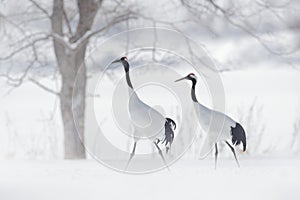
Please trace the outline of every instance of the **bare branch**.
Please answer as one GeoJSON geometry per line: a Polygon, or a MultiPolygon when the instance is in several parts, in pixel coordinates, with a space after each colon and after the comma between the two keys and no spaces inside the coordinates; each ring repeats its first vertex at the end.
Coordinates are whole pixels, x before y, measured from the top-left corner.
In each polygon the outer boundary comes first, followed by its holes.
{"type": "Polygon", "coordinates": [[[70,35],[74,34],[72,32],[72,28],[71,28],[69,20],[67,15],[65,11],[65,9],[63,9],[63,14],[68,30],[70,35]]]}
{"type": "Polygon", "coordinates": [[[34,0],[28,0],[36,6],[34,7],[36,7],[42,12],[49,18],[50,18],[50,16],[48,12],[43,8],[34,0]]]}
{"type": "MultiPolygon", "coordinates": [[[[279,56],[289,55],[294,53],[298,51],[298,48],[287,50],[276,50],[269,46],[266,42],[261,35],[259,35],[250,29],[235,20],[234,18],[237,18],[237,14],[236,11],[240,9],[234,9],[233,11],[233,8],[228,9],[224,8],[216,3],[215,0],[205,0],[208,4],[206,5],[197,1],[192,5],[189,1],[183,0],[181,0],[182,5],[184,6],[198,18],[199,15],[201,15],[201,10],[202,8],[209,12],[215,16],[224,18],[229,24],[241,30],[246,33],[252,37],[266,50],[270,53],[279,56]],[[220,12],[215,12],[218,11],[220,12]]],[[[276,6],[270,6],[268,3],[267,5],[259,2],[257,2],[260,7],[264,7],[266,11],[266,9],[276,8],[276,6]]],[[[256,10],[256,13],[261,13],[264,9],[261,8],[256,10]]],[[[244,18],[242,15],[238,17],[243,17],[245,20],[246,21],[249,16],[244,16],[244,18]]],[[[275,16],[280,19],[280,16],[279,16],[272,11],[275,16]]]]}
{"type": "Polygon", "coordinates": [[[82,40],[84,40],[88,39],[93,36],[107,29],[108,29],[117,24],[130,19],[137,19],[137,17],[132,15],[134,13],[129,11],[129,12],[126,13],[115,18],[110,22],[101,28],[91,32],[87,32],[89,33],[84,37],[83,38],[82,40]]]}
{"type": "Polygon", "coordinates": [[[8,84],[14,87],[19,87],[23,82],[23,81],[27,75],[30,70],[33,66],[37,59],[37,57],[34,57],[36,58],[32,61],[30,63],[19,78],[14,78],[10,76],[10,71],[9,71],[5,74],[0,74],[0,77],[3,77],[7,79],[8,84]]]}
{"type": "Polygon", "coordinates": [[[55,38],[55,41],[64,47],[69,49],[70,50],[75,49],[73,44],[73,46],[71,46],[69,42],[65,40],[63,36],[60,35],[55,33],[52,33],[48,36],[51,36],[54,40],[55,38]]]}
{"type": "Polygon", "coordinates": [[[214,0],[208,0],[211,4],[212,5],[218,10],[222,12],[224,16],[227,21],[228,22],[232,25],[240,29],[251,36],[255,39],[269,52],[275,55],[280,56],[285,55],[289,55],[299,50],[297,49],[293,49],[289,51],[284,52],[280,51],[282,52],[275,51],[266,44],[261,37],[257,35],[249,29],[244,26],[237,23],[232,20],[228,14],[228,12],[224,9],[215,3],[214,0]]]}
{"type": "Polygon", "coordinates": [[[213,8],[214,7],[218,10],[219,10],[225,15],[227,15],[227,11],[214,2],[214,0],[208,0],[208,1],[212,6],[213,4],[213,8]]]}
{"type": "Polygon", "coordinates": [[[29,78],[29,82],[30,81],[38,86],[44,90],[58,96],[60,96],[60,93],[55,91],[50,88],[48,88],[48,87],[44,85],[32,78],[29,78]]]}
{"type": "Polygon", "coordinates": [[[0,60],[6,60],[11,58],[17,54],[28,48],[33,46],[37,43],[41,41],[43,41],[49,39],[49,35],[44,37],[38,38],[27,44],[17,49],[6,56],[2,57],[0,57],[0,60]]]}
{"type": "Polygon", "coordinates": [[[75,34],[71,37],[69,41],[72,43],[75,43],[85,35],[91,28],[93,24],[94,20],[95,17],[98,11],[99,6],[100,6],[102,1],[99,1],[97,2],[93,0],[77,0],[77,5],[79,13],[79,18],[75,34]]]}

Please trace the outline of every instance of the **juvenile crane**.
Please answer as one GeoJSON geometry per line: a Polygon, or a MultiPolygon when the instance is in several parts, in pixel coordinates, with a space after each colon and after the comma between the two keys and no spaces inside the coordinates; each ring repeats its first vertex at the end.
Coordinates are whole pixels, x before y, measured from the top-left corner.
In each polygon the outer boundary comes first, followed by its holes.
{"type": "Polygon", "coordinates": [[[196,114],[201,125],[204,130],[208,130],[210,125],[212,126],[204,143],[204,147],[208,147],[214,144],[215,146],[215,169],[217,165],[218,150],[217,143],[218,142],[226,141],[225,142],[231,150],[233,154],[238,167],[240,167],[239,163],[236,156],[235,150],[233,146],[235,145],[243,144],[243,151],[247,150],[246,149],[246,137],[245,132],[242,126],[231,118],[225,114],[214,110],[210,109],[198,102],[195,92],[195,88],[197,81],[197,76],[193,73],[191,73],[186,76],[175,81],[176,82],[183,80],[189,80],[192,82],[191,95],[192,100],[196,110],[196,114]],[[215,123],[223,123],[223,129],[215,128],[216,127],[220,127],[220,124],[215,123]],[[212,124],[210,124],[212,117],[217,120],[212,121],[212,124]],[[231,140],[232,145],[228,141],[226,140],[231,140]]]}
{"type": "Polygon", "coordinates": [[[121,63],[123,66],[125,71],[127,86],[128,84],[129,104],[129,112],[134,130],[133,136],[134,142],[133,148],[131,154],[127,163],[125,169],[126,170],[135,153],[137,142],[140,139],[148,139],[152,141],[157,149],[166,167],[168,167],[164,157],[160,148],[158,145],[160,143],[165,144],[167,151],[170,147],[173,141],[174,135],[174,131],[176,128],[176,124],[173,120],[169,118],[165,118],[162,114],[142,101],[137,94],[134,89],[131,81],[129,71],[130,67],[126,57],[123,57],[112,62],[113,63],[121,63]]]}

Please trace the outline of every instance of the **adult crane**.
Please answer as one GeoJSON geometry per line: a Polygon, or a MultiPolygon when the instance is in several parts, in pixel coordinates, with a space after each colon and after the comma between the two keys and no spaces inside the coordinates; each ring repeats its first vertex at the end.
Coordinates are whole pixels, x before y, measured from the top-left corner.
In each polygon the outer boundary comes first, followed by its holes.
{"type": "Polygon", "coordinates": [[[141,139],[148,139],[152,141],[157,149],[166,167],[168,166],[160,148],[158,144],[164,142],[168,152],[174,138],[174,131],[176,128],[176,123],[170,118],[166,118],[159,112],[150,106],[143,102],[135,91],[132,84],[130,77],[129,70],[130,68],[127,57],[123,57],[112,62],[113,63],[121,63],[124,67],[127,85],[128,85],[129,103],[128,105],[129,113],[134,130],[133,135],[134,143],[133,148],[128,161],[126,165],[125,170],[126,170],[135,153],[137,141],[141,139]]]}
{"type": "Polygon", "coordinates": [[[215,169],[217,165],[218,149],[217,142],[225,141],[225,142],[231,150],[237,163],[238,167],[240,167],[238,160],[236,156],[235,150],[233,146],[236,146],[242,143],[243,145],[243,151],[247,150],[246,149],[246,137],[245,132],[242,126],[227,115],[218,111],[213,110],[208,108],[202,104],[198,102],[195,92],[196,82],[197,84],[197,76],[193,73],[191,73],[186,76],[175,81],[176,82],[183,80],[188,80],[192,82],[191,95],[192,100],[195,106],[196,114],[201,125],[204,130],[208,130],[210,126],[216,126],[211,128],[204,143],[204,147],[210,148],[210,145],[215,145],[215,169]],[[216,123],[223,123],[223,128],[214,128],[221,125],[216,123]],[[212,118],[216,119],[210,125],[212,118]],[[231,139],[232,145],[227,141],[231,139]]]}

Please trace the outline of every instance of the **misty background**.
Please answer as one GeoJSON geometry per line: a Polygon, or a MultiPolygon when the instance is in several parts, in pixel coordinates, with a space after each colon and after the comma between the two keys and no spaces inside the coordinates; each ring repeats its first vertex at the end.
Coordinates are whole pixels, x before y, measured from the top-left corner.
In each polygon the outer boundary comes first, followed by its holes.
{"type": "MultiPolygon", "coordinates": [[[[192,1],[181,0],[163,1],[138,1],[106,0],[69,1],[65,0],[41,1],[34,0],[12,1],[2,0],[0,4],[0,32],[1,36],[0,71],[1,102],[0,113],[0,159],[80,159],[86,157],[86,153],[77,137],[71,113],[72,88],[76,73],[83,62],[85,69],[79,76],[81,81],[80,92],[74,98],[80,102],[74,111],[80,116],[80,133],[86,140],[84,115],[86,98],[100,98],[95,94],[86,93],[85,88],[91,76],[105,68],[106,62],[102,55],[90,56],[97,45],[106,40],[114,34],[136,28],[151,27],[166,28],[178,31],[190,38],[205,49],[216,64],[224,86],[226,98],[226,113],[241,123],[246,129],[249,146],[245,156],[298,156],[300,149],[300,118],[299,114],[300,104],[299,86],[300,82],[299,49],[299,16],[300,2],[291,0],[265,1],[220,1],[214,0],[192,1]]],[[[146,58],[138,53],[134,59],[144,61],[154,59],[158,61],[173,59],[154,51],[152,57],[146,58]]],[[[199,146],[202,133],[198,133],[200,139],[195,142],[185,156],[194,159],[198,158],[199,146]]],[[[121,69],[109,69],[107,75],[107,82],[118,80],[124,75],[121,69]]],[[[199,84],[197,90],[198,97],[205,105],[212,106],[204,91],[204,87],[199,84]]],[[[111,59],[124,55],[116,55],[114,48],[119,44],[111,44],[111,59]]],[[[185,70],[185,66],[176,66],[183,76],[190,72],[185,70]]],[[[130,151],[131,143],[127,141],[124,148],[130,151]]],[[[225,156],[231,156],[230,152],[224,153],[225,156]]],[[[196,57],[198,52],[190,52],[196,57]]],[[[162,95],[155,98],[163,100],[162,95]]],[[[129,50],[124,46],[125,54],[129,50]]],[[[135,41],[127,41],[133,45],[135,41]]],[[[97,145],[101,147],[101,140],[97,145]]]]}
{"type": "MultiPolygon", "coordinates": [[[[223,199],[264,200],[299,199],[300,133],[300,96],[299,92],[300,78],[299,52],[300,44],[300,2],[296,0],[163,0],[157,1],[123,0],[0,0],[0,194],[0,199],[10,200],[63,199],[81,200],[117,199],[223,199]],[[152,84],[140,87],[144,82],[144,78],[165,77],[176,72],[179,78],[193,71],[198,77],[196,94],[200,102],[211,108],[218,109],[212,102],[212,97],[203,77],[212,70],[221,77],[225,96],[225,108],[221,110],[245,127],[247,138],[247,149],[244,153],[236,146],[236,152],[242,168],[237,167],[230,150],[220,143],[218,167],[214,169],[214,153],[202,160],[198,160],[201,145],[206,133],[185,130],[186,136],[176,130],[174,144],[171,154],[166,155],[167,160],[177,154],[176,150],[193,143],[182,159],[169,166],[171,171],[165,169],[136,177],[122,172],[124,165],[117,172],[91,158],[95,155],[105,155],[110,162],[119,162],[118,156],[126,162],[134,141],[119,130],[111,108],[115,91],[127,92],[122,66],[108,66],[112,60],[126,55],[131,65],[131,79],[141,99],[173,119],[180,124],[180,120],[192,121],[189,115],[181,115],[184,106],[190,105],[190,85],[184,83],[177,85],[170,82],[174,88],[183,89],[177,95],[186,97],[186,104],[179,105],[174,91],[152,84]],[[200,59],[208,55],[212,61],[210,65],[199,65],[192,67],[180,61],[181,57],[158,48],[160,41],[173,41],[172,53],[189,52],[187,58],[200,59]],[[180,45],[169,35],[160,38],[159,30],[172,30],[187,39],[185,45],[180,45]],[[117,153],[108,150],[106,140],[123,153],[117,153]],[[135,49],[142,38],[149,49],[135,49]],[[89,116],[90,112],[95,113],[97,123],[91,123],[89,116]],[[130,30],[138,30],[144,34],[132,35],[130,30]],[[201,51],[193,49],[193,45],[201,46],[201,51]],[[89,146],[84,148],[78,136],[89,146]],[[77,128],[72,115],[76,115],[77,128]],[[100,126],[104,133],[96,132],[100,126]],[[88,90],[92,84],[96,90],[88,90]],[[118,35],[121,40],[113,40],[118,35]]],[[[156,152],[149,146],[142,140],[137,147],[137,156],[132,160],[131,167],[147,165],[153,161],[162,165],[159,155],[155,154],[147,161],[139,159],[143,153],[156,152]]]]}

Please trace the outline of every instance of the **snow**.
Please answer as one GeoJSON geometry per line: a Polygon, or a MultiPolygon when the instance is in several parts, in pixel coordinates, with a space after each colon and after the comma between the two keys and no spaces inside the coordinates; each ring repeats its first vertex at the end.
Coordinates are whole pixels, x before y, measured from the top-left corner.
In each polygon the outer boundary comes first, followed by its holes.
{"type": "Polygon", "coordinates": [[[18,199],[34,200],[41,199],[45,200],[59,199],[85,200],[112,199],[129,199],[133,200],[138,199],[174,199],[241,199],[245,200],[262,199],[266,200],[270,199],[274,200],[287,199],[291,200],[295,199],[299,199],[300,193],[298,188],[300,177],[300,158],[260,158],[254,159],[240,158],[242,168],[237,168],[233,159],[228,159],[220,158],[217,171],[213,169],[213,159],[197,160],[186,160],[182,159],[170,167],[170,172],[166,170],[151,174],[137,175],[132,175],[116,172],[107,168],[92,160],[83,161],[1,161],[0,165],[0,199],[11,200],[20,200],[18,199]]]}
{"type": "MultiPolygon", "coordinates": [[[[258,69],[251,69],[232,72],[221,73],[226,96],[226,113],[234,119],[240,120],[241,114],[247,112],[249,108],[255,99],[263,108],[262,114],[256,116],[256,121],[265,125],[265,132],[259,149],[249,149],[255,154],[260,154],[266,152],[271,155],[281,154],[290,155],[293,151],[290,146],[293,135],[293,126],[298,117],[299,102],[300,98],[298,91],[300,72],[292,69],[258,69]]],[[[8,94],[9,89],[4,81],[0,82],[1,87],[0,130],[0,158],[39,158],[43,159],[62,158],[62,130],[61,119],[59,111],[59,101],[56,96],[46,92],[30,82],[25,83],[8,94]]],[[[173,96],[162,88],[159,91],[157,87],[147,87],[139,89],[139,94],[152,105],[161,105],[166,108],[173,96]],[[156,99],[150,97],[154,90],[157,95],[156,99]]],[[[105,116],[103,112],[110,114],[110,107],[106,103],[111,101],[113,80],[105,79],[107,84],[101,86],[100,97],[95,98],[95,107],[101,117],[105,116]]],[[[117,132],[110,132],[105,136],[116,146],[125,151],[130,151],[131,147],[126,136],[117,132]]],[[[196,90],[198,98],[204,105],[211,106],[211,101],[204,84],[200,79],[196,90]]],[[[106,130],[118,130],[113,121],[108,119],[98,118],[99,122],[105,131],[106,130]]],[[[240,121],[245,127],[248,136],[257,134],[250,132],[252,128],[247,125],[248,121],[240,121]]],[[[56,86],[50,81],[42,82],[57,91],[56,86]]],[[[139,148],[138,153],[153,151],[149,148],[143,149],[139,148]]],[[[185,70],[179,74],[186,75],[189,71],[185,70]]],[[[175,117],[177,112],[168,112],[167,115],[173,114],[175,117]]],[[[132,81],[137,81],[135,75],[132,81]]],[[[250,148],[257,144],[250,144],[250,148]]],[[[185,94],[189,95],[188,88],[185,94]]],[[[122,69],[119,70],[123,73],[122,69]]]]}
{"type": "MultiPolygon", "coordinates": [[[[163,170],[156,173],[140,175],[132,175],[120,173],[107,168],[93,160],[67,161],[55,160],[63,157],[63,132],[58,98],[29,82],[25,82],[19,87],[9,93],[11,88],[7,85],[5,79],[0,79],[0,200],[70,199],[74,200],[123,199],[219,199],[273,199],[299,199],[300,162],[299,151],[300,138],[294,130],[295,123],[300,120],[299,116],[300,98],[299,89],[300,79],[298,54],[286,56],[276,56],[265,50],[256,39],[208,15],[203,18],[203,26],[193,22],[179,22],[184,18],[190,19],[191,14],[184,10],[180,2],[159,1],[154,4],[144,1],[141,8],[146,17],[174,22],[189,37],[199,45],[205,47],[212,58],[225,72],[220,74],[223,82],[226,98],[226,113],[245,127],[248,138],[248,148],[246,153],[237,152],[242,168],[237,168],[231,152],[220,144],[220,157],[217,170],[213,170],[214,166],[213,154],[204,160],[196,160],[200,151],[199,141],[194,143],[184,157],[170,167],[172,171],[163,170]],[[254,114],[249,112],[254,101],[258,103],[254,114]],[[205,25],[205,21],[212,25],[209,29],[205,25]],[[252,121],[245,116],[253,114],[252,121]],[[159,8],[153,12],[153,5],[159,8]],[[234,68],[235,71],[225,71],[234,68]]],[[[37,16],[30,2],[21,4],[14,1],[6,1],[0,5],[1,13],[6,16],[29,11],[29,16],[23,19],[21,15],[11,19],[25,29],[25,35],[32,33],[36,36],[48,35],[58,40],[67,47],[67,51],[74,51],[82,41],[103,25],[103,17],[97,17],[94,28],[72,45],[67,38],[49,32],[50,27],[48,19],[30,20],[37,16]]],[[[257,26],[257,32],[275,52],[293,50],[298,44],[298,31],[291,29],[286,29],[297,15],[299,4],[292,2],[282,15],[287,23],[281,24],[267,14],[263,14],[261,25],[257,26]]],[[[105,82],[98,91],[99,96],[94,100],[98,123],[104,131],[104,135],[114,146],[126,152],[131,152],[132,142],[125,134],[121,134],[116,124],[110,117],[113,88],[120,79],[111,80],[106,77],[105,82]]],[[[143,85],[137,91],[148,104],[164,107],[167,115],[173,117],[182,112],[166,107],[171,103],[177,102],[170,92],[157,86],[143,85]]],[[[49,64],[41,68],[33,69],[40,75],[50,75],[56,64],[51,39],[44,44],[36,46],[39,60],[49,64]]],[[[5,55],[16,46],[9,45],[24,37],[16,28],[4,20],[2,33],[7,32],[13,34],[3,34],[1,51],[5,55]]],[[[117,56],[117,49],[126,49],[116,40],[108,44],[104,54],[95,53],[93,59],[87,60],[88,66],[96,65],[97,74],[109,58],[101,55],[117,56]]],[[[26,51],[13,59],[3,62],[1,71],[9,70],[15,75],[26,67],[31,54],[26,51]]],[[[119,26],[107,31],[103,37],[92,38],[88,50],[91,55],[103,43],[107,42],[112,35],[124,30],[124,26],[119,26]]],[[[204,104],[211,107],[212,101],[204,81],[200,78],[196,91],[198,99],[204,104]]],[[[113,154],[107,150],[99,137],[100,142],[87,130],[87,138],[95,147],[94,154],[97,150],[106,154],[109,159],[113,154]]],[[[137,155],[131,164],[145,166],[145,162],[139,161],[137,156],[154,151],[141,142],[137,148],[137,155]]],[[[152,46],[153,33],[146,31],[129,41],[135,46],[134,41],[142,38],[146,46],[152,46]]],[[[139,20],[129,24],[133,28],[153,26],[152,21],[139,20]]],[[[185,75],[196,71],[186,66],[176,66],[179,74],[185,75]]],[[[47,77],[41,81],[56,91],[59,87],[47,77]]],[[[77,5],[71,2],[65,2],[66,9],[73,12],[77,5]]],[[[165,52],[157,50],[155,59],[168,58],[165,52]]],[[[51,1],[40,5],[51,13],[51,1]]],[[[135,66],[149,61],[145,58],[131,64],[135,66]]],[[[240,7],[249,10],[249,15],[255,10],[245,4],[240,7]]],[[[119,73],[109,78],[116,78],[123,75],[123,69],[119,68],[119,73]]],[[[156,23],[158,27],[171,28],[166,24],[156,23]]],[[[175,60],[159,64],[174,65],[175,60]]],[[[137,76],[133,74],[132,79],[136,84],[137,76]]],[[[180,56],[181,49],[184,53],[185,47],[177,50],[180,56]]],[[[134,56],[128,55],[130,62],[134,56]]],[[[129,38],[121,37],[123,42],[129,38]]],[[[170,49],[174,50],[179,47],[173,48],[173,42],[170,49]]],[[[160,162],[159,157],[155,156],[156,161],[160,162]]],[[[163,39],[172,39],[164,35],[163,39]]],[[[117,154],[118,160],[112,162],[121,162],[117,154]]],[[[190,96],[190,90],[185,92],[190,96]]]]}

